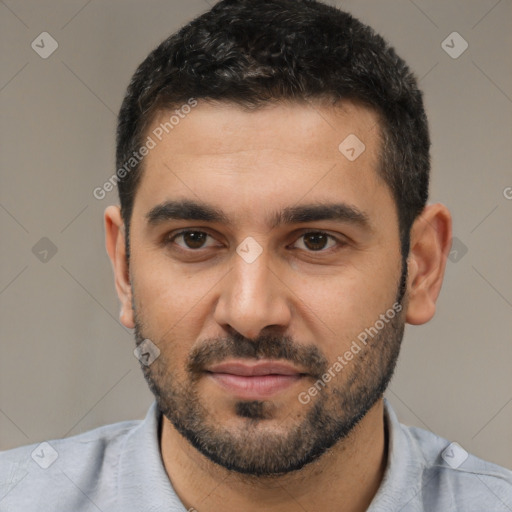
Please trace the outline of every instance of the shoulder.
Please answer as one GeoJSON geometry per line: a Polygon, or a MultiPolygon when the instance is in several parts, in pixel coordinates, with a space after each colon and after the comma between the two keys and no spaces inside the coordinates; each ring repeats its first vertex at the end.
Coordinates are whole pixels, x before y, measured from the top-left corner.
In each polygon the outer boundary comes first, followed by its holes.
{"type": "Polygon", "coordinates": [[[491,510],[495,512],[512,510],[512,471],[481,459],[469,453],[456,442],[451,442],[424,429],[400,425],[402,431],[407,438],[412,450],[423,466],[420,492],[418,496],[422,503],[424,510],[448,510],[469,512],[474,511],[491,510]]]}
{"type": "Polygon", "coordinates": [[[388,460],[383,481],[368,511],[375,512],[393,511],[410,512],[441,511],[460,512],[508,512],[512,511],[512,471],[481,459],[467,452],[462,446],[421,428],[406,426],[400,423],[389,402],[385,399],[385,422],[388,434],[388,460]]]}
{"type": "Polygon", "coordinates": [[[26,512],[48,510],[58,501],[75,510],[85,510],[94,509],[92,495],[108,493],[108,487],[101,484],[115,479],[118,458],[127,435],[140,424],[139,420],[122,422],[104,426],[72,437],[47,441],[0,452],[0,511],[10,510],[9,503],[13,506],[13,510],[22,510],[26,512]]]}

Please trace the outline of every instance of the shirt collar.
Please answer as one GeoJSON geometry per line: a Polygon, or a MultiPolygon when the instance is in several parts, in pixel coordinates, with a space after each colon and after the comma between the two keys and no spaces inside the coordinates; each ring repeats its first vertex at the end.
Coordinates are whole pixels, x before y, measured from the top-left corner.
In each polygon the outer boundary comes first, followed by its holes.
{"type": "Polygon", "coordinates": [[[411,440],[408,432],[399,422],[397,417],[388,400],[384,398],[384,419],[388,434],[388,459],[383,479],[379,488],[367,512],[377,512],[393,510],[398,510],[405,506],[417,496],[421,489],[423,469],[425,465],[425,458],[418,445],[411,440]]]}
{"type": "Polygon", "coordinates": [[[161,457],[159,435],[161,419],[162,415],[154,401],[149,409],[145,418],[127,437],[123,446],[119,462],[118,481],[118,501],[120,511],[136,510],[142,512],[176,512],[187,511],[177,496],[168,477],[161,457]]]}

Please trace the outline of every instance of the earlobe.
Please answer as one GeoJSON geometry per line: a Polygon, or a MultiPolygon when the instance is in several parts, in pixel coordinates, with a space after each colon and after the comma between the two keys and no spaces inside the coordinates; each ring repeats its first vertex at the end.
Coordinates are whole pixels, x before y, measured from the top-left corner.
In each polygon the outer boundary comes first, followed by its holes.
{"type": "Polygon", "coordinates": [[[126,328],[133,328],[135,325],[132,304],[132,293],[128,263],[126,255],[125,234],[124,225],[119,206],[109,206],[105,211],[104,217],[105,225],[105,237],[106,249],[112,264],[114,273],[116,290],[121,303],[120,321],[126,328]]]}
{"type": "Polygon", "coordinates": [[[443,281],[447,258],[450,249],[452,233],[452,222],[450,213],[444,205],[439,204],[427,205],[412,226],[410,250],[408,261],[409,265],[408,282],[408,305],[406,315],[406,321],[411,324],[418,325],[428,322],[435,315],[436,303],[443,281]]]}

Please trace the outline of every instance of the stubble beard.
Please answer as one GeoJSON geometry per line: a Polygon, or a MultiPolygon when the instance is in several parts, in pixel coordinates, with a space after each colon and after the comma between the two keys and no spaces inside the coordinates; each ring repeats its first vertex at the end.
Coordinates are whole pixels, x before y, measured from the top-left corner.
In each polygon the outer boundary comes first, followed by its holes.
{"type": "MultiPolygon", "coordinates": [[[[179,379],[177,369],[167,356],[179,340],[152,340],[157,346],[166,348],[150,366],[141,365],[145,379],[155,397],[158,408],[186,440],[208,459],[230,471],[252,476],[278,476],[299,470],[320,457],[341,440],[346,439],[360,421],[383,395],[393,375],[399,353],[405,325],[404,315],[397,313],[354,357],[307,405],[301,405],[296,396],[290,413],[278,421],[275,416],[283,416],[273,401],[241,400],[235,402],[229,416],[239,418],[238,427],[228,427],[215,420],[215,411],[209,411],[207,398],[198,394],[198,382],[205,378],[204,367],[231,358],[254,360],[263,358],[285,360],[307,369],[310,381],[303,388],[309,388],[329,370],[329,362],[316,345],[300,345],[287,336],[278,336],[266,333],[251,341],[236,333],[232,336],[204,341],[189,354],[185,370],[186,378],[179,379]]],[[[137,345],[143,342],[145,327],[140,318],[144,316],[139,305],[135,320],[135,336],[137,345]]],[[[406,269],[403,265],[395,304],[401,304],[405,294],[406,269]]]]}

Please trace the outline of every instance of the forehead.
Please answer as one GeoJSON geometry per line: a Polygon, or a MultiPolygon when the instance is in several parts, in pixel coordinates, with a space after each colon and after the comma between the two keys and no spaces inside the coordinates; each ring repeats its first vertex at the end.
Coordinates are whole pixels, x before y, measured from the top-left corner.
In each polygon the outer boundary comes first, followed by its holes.
{"type": "Polygon", "coordinates": [[[145,135],[154,141],[154,146],[144,158],[142,176],[135,199],[134,212],[139,209],[142,216],[156,204],[175,199],[198,199],[218,206],[229,215],[241,217],[254,215],[258,207],[287,207],[299,202],[310,203],[344,199],[349,205],[358,201],[370,204],[378,192],[389,195],[387,188],[378,176],[380,145],[378,116],[372,110],[352,102],[347,101],[337,106],[315,103],[277,103],[250,111],[230,103],[212,104],[200,101],[193,109],[162,111],[155,119],[145,135]]]}
{"type": "MultiPolygon", "coordinates": [[[[186,114],[176,115],[184,106],[168,111],[160,111],[149,128],[148,135],[155,137],[161,136],[163,145],[173,145],[176,156],[187,153],[198,157],[218,153],[259,151],[273,149],[288,151],[302,157],[326,155],[333,150],[338,151],[339,143],[351,134],[358,134],[367,147],[366,157],[371,156],[378,143],[379,126],[377,114],[368,108],[349,100],[340,103],[335,106],[319,100],[307,102],[278,102],[266,104],[251,111],[229,102],[207,102],[201,99],[198,105],[186,114]]],[[[160,151],[151,153],[155,157],[160,151]]],[[[162,150],[162,143],[158,149],[162,150]]]]}

